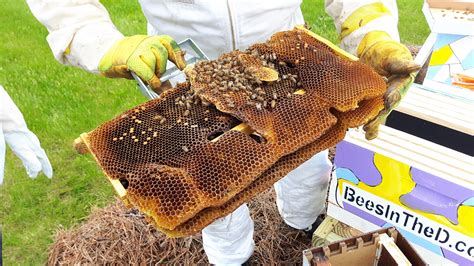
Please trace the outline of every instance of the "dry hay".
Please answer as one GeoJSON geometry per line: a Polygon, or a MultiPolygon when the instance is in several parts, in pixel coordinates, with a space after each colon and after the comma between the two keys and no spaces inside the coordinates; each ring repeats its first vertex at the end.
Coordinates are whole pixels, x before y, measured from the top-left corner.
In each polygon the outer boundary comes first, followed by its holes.
{"type": "MultiPolygon", "coordinates": [[[[135,210],[125,208],[119,199],[104,209],[95,209],[84,224],[70,230],[61,229],[57,232],[54,243],[49,249],[48,265],[107,264],[127,265],[164,263],[184,265],[195,264],[209,264],[202,248],[201,236],[197,235],[190,237],[174,239],[168,238],[146,222],[143,216],[135,210]]],[[[255,232],[254,236],[256,247],[254,254],[250,259],[250,264],[301,264],[302,251],[310,246],[310,241],[303,232],[288,227],[280,217],[275,202],[275,194],[273,189],[269,189],[254,200],[249,203],[252,218],[255,223],[255,232]]]]}

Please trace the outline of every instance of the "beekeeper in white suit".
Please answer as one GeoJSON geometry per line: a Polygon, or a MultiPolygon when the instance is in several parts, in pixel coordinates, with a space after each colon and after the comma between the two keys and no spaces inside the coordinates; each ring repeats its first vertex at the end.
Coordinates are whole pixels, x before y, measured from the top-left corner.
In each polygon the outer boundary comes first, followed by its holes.
{"type": "MultiPolygon", "coordinates": [[[[133,71],[155,88],[160,86],[159,75],[164,74],[167,58],[182,69],[185,64],[175,41],[191,37],[212,60],[221,54],[236,49],[244,49],[255,42],[265,42],[274,32],[291,29],[304,22],[300,6],[302,0],[224,0],[220,1],[190,0],[139,0],[148,22],[148,35],[123,36],[114,25],[104,7],[96,0],[28,0],[31,11],[49,30],[47,40],[57,60],[61,63],[80,67],[88,71],[110,77],[131,78],[129,70],[133,71]]],[[[326,0],[326,10],[335,20],[343,48],[361,57],[362,61],[369,63],[380,73],[391,71],[387,66],[388,60],[411,61],[411,55],[406,48],[398,43],[396,0],[360,0],[356,1],[326,0]]],[[[309,229],[325,208],[326,194],[331,167],[327,151],[323,151],[306,162],[275,185],[279,212],[288,225],[297,229],[309,229]]],[[[254,247],[253,234],[253,224],[246,203],[228,216],[217,220],[202,231],[203,244],[210,263],[220,265],[242,264],[252,255],[254,247]]]]}
{"type": "MultiPolygon", "coordinates": [[[[53,172],[51,165],[44,150],[41,148],[40,143],[36,135],[29,130],[23,117],[20,111],[3,87],[4,86],[0,85],[0,186],[2,185],[4,177],[5,156],[6,152],[6,145],[8,145],[17,157],[20,158],[24,166],[29,177],[36,178],[41,171],[49,178],[52,178],[53,172]]],[[[2,228],[0,224],[0,265],[2,265],[2,228]]]]}
{"type": "Polygon", "coordinates": [[[3,87],[0,84],[0,186],[3,182],[4,174],[5,155],[7,143],[16,156],[20,158],[24,166],[29,177],[36,178],[39,173],[42,172],[49,178],[51,178],[53,174],[53,170],[45,152],[41,147],[38,139],[35,134],[28,129],[22,114],[3,87]]]}

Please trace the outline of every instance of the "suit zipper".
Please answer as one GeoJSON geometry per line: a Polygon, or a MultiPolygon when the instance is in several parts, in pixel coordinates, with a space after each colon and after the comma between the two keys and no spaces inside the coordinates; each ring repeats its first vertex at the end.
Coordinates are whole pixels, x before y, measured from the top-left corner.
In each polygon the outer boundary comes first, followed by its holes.
{"type": "Polygon", "coordinates": [[[236,41],[234,28],[232,16],[232,12],[230,6],[230,0],[227,0],[228,13],[230,22],[231,33],[232,37],[232,50],[235,50],[236,48],[236,41]]]}

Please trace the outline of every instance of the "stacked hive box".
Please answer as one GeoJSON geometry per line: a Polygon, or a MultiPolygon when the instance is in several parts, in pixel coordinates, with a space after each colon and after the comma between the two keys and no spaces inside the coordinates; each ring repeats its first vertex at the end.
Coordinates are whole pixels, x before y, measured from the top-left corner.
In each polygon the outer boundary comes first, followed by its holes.
{"type": "Polygon", "coordinates": [[[216,219],[230,213],[239,206],[270,186],[316,153],[334,145],[344,138],[346,128],[359,126],[374,118],[383,107],[383,95],[387,89],[384,80],[369,67],[341,56],[303,30],[297,29],[275,34],[267,43],[254,45],[244,52],[236,51],[226,54],[213,61],[201,62],[188,71],[189,81],[165,92],[158,98],[130,110],[92,131],[86,139],[87,145],[110,180],[119,180],[126,191],[123,199],[146,214],[150,222],[170,236],[185,236],[197,232],[216,219]]]}

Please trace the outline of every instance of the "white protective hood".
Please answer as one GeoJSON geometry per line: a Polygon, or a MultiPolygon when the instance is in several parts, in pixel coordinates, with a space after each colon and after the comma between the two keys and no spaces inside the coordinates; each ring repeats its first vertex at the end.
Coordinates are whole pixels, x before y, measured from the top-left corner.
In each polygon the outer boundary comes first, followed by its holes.
{"type": "Polygon", "coordinates": [[[264,42],[275,32],[291,29],[296,25],[305,24],[300,8],[301,0],[265,0],[261,1],[247,0],[223,0],[219,1],[199,0],[169,0],[165,1],[141,0],[143,11],[148,20],[148,35],[165,34],[171,35],[178,42],[187,38],[192,38],[211,59],[217,58],[221,54],[236,49],[244,49],[257,42],[264,42]]]}

